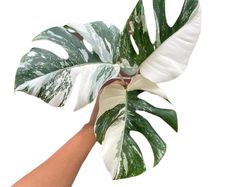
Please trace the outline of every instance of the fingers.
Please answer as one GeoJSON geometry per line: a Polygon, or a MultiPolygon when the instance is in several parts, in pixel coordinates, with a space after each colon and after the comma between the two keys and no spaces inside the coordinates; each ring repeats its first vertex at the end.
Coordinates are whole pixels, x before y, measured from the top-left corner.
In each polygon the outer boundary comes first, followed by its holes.
{"type": "Polygon", "coordinates": [[[94,125],[94,124],[96,120],[97,115],[99,110],[99,99],[103,89],[107,86],[112,83],[116,83],[121,85],[125,87],[125,89],[130,82],[132,80],[129,78],[123,79],[123,81],[119,78],[114,78],[116,79],[112,79],[106,82],[101,88],[97,96],[95,105],[94,106],[90,119],[90,122],[89,123],[93,125],[94,125]]]}
{"type": "Polygon", "coordinates": [[[100,90],[101,90],[108,85],[112,83],[117,83],[123,85],[125,87],[130,83],[131,79],[132,78],[123,78],[123,82],[120,78],[113,78],[115,79],[111,79],[106,82],[102,87],[100,90]]]}

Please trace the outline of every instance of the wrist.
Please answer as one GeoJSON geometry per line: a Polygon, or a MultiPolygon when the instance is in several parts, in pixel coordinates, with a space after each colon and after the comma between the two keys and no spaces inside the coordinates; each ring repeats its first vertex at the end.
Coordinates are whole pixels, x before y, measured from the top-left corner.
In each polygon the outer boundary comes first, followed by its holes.
{"type": "Polygon", "coordinates": [[[88,131],[92,131],[90,132],[94,133],[94,124],[89,122],[87,123],[83,126],[82,130],[88,131]]]}
{"type": "Polygon", "coordinates": [[[96,139],[94,131],[94,125],[90,123],[86,123],[80,131],[79,133],[78,131],[78,134],[82,134],[91,141],[91,139],[93,143],[94,141],[95,143],[96,139]]]}

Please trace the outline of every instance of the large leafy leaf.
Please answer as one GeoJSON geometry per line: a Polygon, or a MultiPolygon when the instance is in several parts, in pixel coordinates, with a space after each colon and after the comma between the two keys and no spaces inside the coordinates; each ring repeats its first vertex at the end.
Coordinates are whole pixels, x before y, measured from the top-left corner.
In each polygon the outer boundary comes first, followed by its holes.
{"type": "Polygon", "coordinates": [[[115,57],[115,53],[111,48],[109,44],[112,44],[112,49],[117,47],[119,35],[119,31],[113,26],[108,27],[103,22],[93,22],[95,23],[86,24],[84,27],[90,28],[89,33],[79,33],[73,28],[68,26],[62,27],[53,27],[43,32],[34,38],[34,40],[48,40],[62,46],[67,52],[70,58],[66,59],[63,59],[47,50],[39,48],[32,48],[21,60],[20,65],[16,73],[15,88],[18,91],[22,91],[40,98],[46,102],[54,106],[63,106],[71,93],[72,88],[76,80],[79,89],[78,98],[76,109],[80,108],[92,101],[96,96],[99,90],[104,83],[110,79],[117,76],[119,72],[119,66],[112,64],[115,57]],[[88,50],[84,43],[84,38],[93,47],[93,51],[88,50]],[[96,41],[105,41],[106,45],[99,48],[102,45],[96,41]],[[95,40],[93,37],[95,34],[95,40]]]}
{"type": "Polygon", "coordinates": [[[99,101],[100,107],[95,127],[96,139],[103,144],[103,155],[105,163],[113,178],[116,179],[125,178],[138,175],[145,171],[145,165],[141,151],[135,141],[130,135],[130,131],[137,131],[143,134],[150,144],[154,155],[154,166],[161,160],[166,150],[166,145],[147,120],[136,112],[138,110],[148,112],[159,117],[171,126],[177,132],[177,118],[174,110],[157,108],[142,99],[138,98],[138,95],[145,90],[160,96],[165,96],[161,90],[154,84],[140,75],[138,75],[131,81],[127,88],[117,83],[113,83],[104,88],[99,101]]]}
{"type": "Polygon", "coordinates": [[[142,0],[139,0],[137,4],[126,23],[126,24],[120,38],[120,60],[123,61],[127,60],[131,66],[134,66],[135,64],[139,65],[154,51],[154,47],[150,40],[146,24],[143,5],[142,0]],[[139,50],[139,54],[135,50],[132,41],[134,41],[139,50]],[[130,39],[133,38],[133,40],[130,39]]]}
{"type": "Polygon", "coordinates": [[[120,35],[120,31],[115,26],[106,24],[102,22],[91,22],[93,23],[83,24],[73,24],[71,23],[67,25],[69,26],[76,30],[85,40],[91,44],[93,49],[99,56],[102,61],[107,62],[111,62],[116,63],[118,56],[118,46],[120,35]]]}
{"type": "Polygon", "coordinates": [[[183,72],[187,65],[188,60],[192,52],[198,38],[200,31],[200,14],[201,14],[198,0],[185,0],[182,10],[175,24],[171,28],[167,23],[165,11],[165,0],[153,0],[153,7],[155,15],[156,27],[156,39],[154,44],[151,43],[147,28],[142,0],[139,0],[135,8],[129,18],[122,33],[120,41],[120,61],[129,62],[129,68],[139,64],[140,73],[148,79],[157,83],[170,80],[178,76],[183,72]],[[138,51],[134,50],[134,45],[138,46],[138,51]]]}

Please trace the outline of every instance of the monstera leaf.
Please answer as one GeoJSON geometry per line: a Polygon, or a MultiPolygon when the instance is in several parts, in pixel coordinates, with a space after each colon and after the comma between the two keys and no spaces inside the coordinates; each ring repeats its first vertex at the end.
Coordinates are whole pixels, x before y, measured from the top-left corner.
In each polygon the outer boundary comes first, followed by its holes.
{"type": "Polygon", "coordinates": [[[154,166],[161,160],[166,150],[166,145],[163,141],[150,125],[148,121],[136,112],[138,110],[148,112],[159,117],[167,123],[176,131],[178,130],[176,113],[172,110],[156,108],[145,101],[138,98],[139,93],[146,91],[159,95],[165,99],[167,99],[161,90],[154,83],[164,82],[172,79],[180,75],[186,67],[189,57],[197,41],[200,31],[200,8],[197,0],[186,0],[184,4],[180,15],[173,27],[169,27],[166,20],[165,11],[165,0],[153,0],[153,7],[155,14],[157,31],[156,32],[156,41],[152,45],[148,32],[145,20],[143,2],[139,1],[129,18],[120,37],[120,64],[124,63],[125,67],[123,69],[125,74],[131,76],[133,72],[137,72],[136,67],[138,67],[141,75],[134,76],[127,88],[114,84],[105,88],[100,99],[100,109],[95,129],[97,140],[103,144],[103,153],[105,164],[112,175],[113,179],[125,178],[137,175],[145,171],[145,164],[139,147],[130,135],[130,131],[137,131],[143,134],[149,142],[152,148],[154,156],[154,166]],[[137,46],[138,50],[137,52],[133,45],[137,46]]]}
{"type": "Polygon", "coordinates": [[[139,69],[141,74],[150,80],[156,83],[168,81],[180,75],[184,70],[198,38],[200,31],[200,9],[198,0],[185,0],[182,10],[176,22],[172,27],[168,26],[165,11],[165,0],[153,0],[153,9],[155,14],[156,28],[156,41],[152,45],[147,29],[142,0],[140,0],[133,11],[128,20],[121,36],[120,55],[121,60],[129,62],[130,66],[139,65],[139,69]],[[134,49],[131,38],[135,41],[134,42],[138,48],[138,54],[134,49]]]}
{"type": "Polygon", "coordinates": [[[118,75],[120,70],[119,65],[113,64],[115,60],[115,49],[117,48],[119,37],[119,32],[117,28],[113,26],[108,26],[101,22],[96,22],[88,24],[82,26],[85,28],[89,28],[90,32],[84,34],[84,36],[77,33],[71,28],[67,26],[61,27],[53,27],[43,32],[34,38],[34,40],[48,40],[62,46],[67,52],[70,58],[66,59],[63,59],[47,50],[39,48],[32,48],[22,59],[16,74],[15,89],[18,91],[22,91],[40,98],[46,102],[54,106],[63,106],[71,93],[72,88],[76,80],[80,83],[78,87],[79,89],[78,100],[76,106],[76,110],[91,102],[96,96],[99,90],[105,82],[118,75]],[[89,51],[84,44],[84,39],[93,46],[93,51],[89,51]]]}
{"type": "Polygon", "coordinates": [[[100,107],[95,129],[96,136],[98,141],[103,144],[103,153],[105,164],[112,175],[113,179],[125,178],[128,177],[135,176],[146,170],[141,151],[136,143],[130,135],[130,131],[137,131],[143,134],[149,142],[154,154],[154,166],[161,160],[166,150],[166,145],[164,142],[151,126],[147,120],[136,112],[138,110],[148,112],[159,117],[171,126],[177,132],[177,119],[175,111],[167,109],[161,109],[156,107],[137,97],[142,91],[147,91],[162,97],[166,97],[157,85],[146,79],[140,75],[136,75],[132,79],[127,88],[119,84],[115,83],[109,85],[105,87],[100,97],[100,107]]]}
{"type": "Polygon", "coordinates": [[[165,0],[153,0],[153,8],[155,16],[156,30],[156,40],[151,42],[145,18],[145,12],[142,0],[139,0],[121,33],[114,25],[108,25],[102,22],[95,22],[84,24],[68,24],[62,27],[53,27],[36,36],[33,40],[48,40],[62,46],[67,52],[69,57],[64,59],[47,50],[40,48],[32,48],[22,59],[16,74],[15,90],[22,91],[40,98],[44,101],[54,106],[63,106],[74,91],[77,98],[75,109],[79,109],[91,102],[95,99],[101,87],[105,85],[99,99],[99,109],[94,130],[98,142],[103,145],[102,152],[106,166],[115,180],[139,175],[146,170],[145,165],[141,151],[134,139],[130,136],[130,131],[137,131],[145,136],[151,146],[154,156],[154,166],[159,163],[166,150],[166,145],[148,121],[137,112],[144,111],[160,118],[174,130],[178,131],[177,116],[175,110],[158,108],[139,98],[139,94],[146,91],[159,96],[164,100],[169,101],[165,93],[156,84],[177,78],[185,69],[200,32],[200,8],[198,0],[185,0],[180,14],[172,28],[167,23],[165,8],[165,0]],[[111,79],[117,79],[122,80],[123,84],[110,81],[110,84],[104,84],[111,79]],[[86,42],[92,46],[92,51],[87,48],[86,42]],[[125,79],[131,80],[129,84],[125,84],[125,79]]]}

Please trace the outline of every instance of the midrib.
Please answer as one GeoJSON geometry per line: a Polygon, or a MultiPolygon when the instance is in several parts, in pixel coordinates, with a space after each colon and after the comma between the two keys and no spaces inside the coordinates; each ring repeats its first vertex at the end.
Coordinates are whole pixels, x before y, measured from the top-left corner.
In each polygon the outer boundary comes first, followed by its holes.
{"type": "Polygon", "coordinates": [[[119,159],[116,173],[115,178],[116,178],[119,173],[117,172],[119,172],[120,164],[121,155],[123,147],[124,135],[125,135],[126,125],[127,116],[128,108],[127,109],[128,104],[127,91],[125,91],[125,104],[124,102],[125,106],[125,112],[124,116],[125,114],[124,119],[125,120],[124,123],[125,121],[124,125],[124,129],[121,137],[122,137],[121,141],[121,145],[119,153],[118,158],[119,159]]]}

